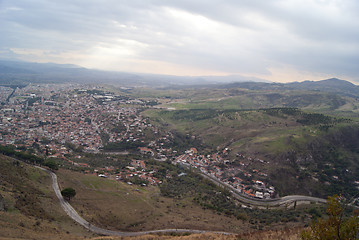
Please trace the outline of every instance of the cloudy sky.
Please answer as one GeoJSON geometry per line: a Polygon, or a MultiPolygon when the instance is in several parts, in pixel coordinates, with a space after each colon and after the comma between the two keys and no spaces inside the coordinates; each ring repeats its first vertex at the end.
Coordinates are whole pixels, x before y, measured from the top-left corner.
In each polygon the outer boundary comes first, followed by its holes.
{"type": "Polygon", "coordinates": [[[184,75],[240,75],[257,77],[279,82],[310,80],[317,80],[333,77],[359,82],[359,0],[353,0],[0,0],[0,58],[14,58],[28,61],[41,62],[71,63],[90,68],[121,71],[184,75]]]}

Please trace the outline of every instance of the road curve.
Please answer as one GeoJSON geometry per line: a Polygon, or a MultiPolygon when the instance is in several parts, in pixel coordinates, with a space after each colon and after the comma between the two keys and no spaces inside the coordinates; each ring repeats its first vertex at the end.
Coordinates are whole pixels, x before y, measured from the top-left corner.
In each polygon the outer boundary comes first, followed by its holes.
{"type": "Polygon", "coordinates": [[[128,236],[136,236],[148,234],[165,233],[212,233],[228,235],[232,235],[233,233],[224,232],[210,231],[201,230],[183,229],[166,229],[146,231],[134,232],[130,232],[114,231],[101,228],[95,226],[91,224],[80,216],[76,211],[63,197],[60,190],[57,179],[57,175],[51,171],[48,170],[41,167],[35,166],[37,168],[42,170],[46,172],[51,176],[52,180],[52,186],[54,191],[56,195],[59,200],[61,206],[66,213],[70,217],[75,221],[90,231],[100,235],[117,236],[123,237],[128,236]]]}
{"type": "Polygon", "coordinates": [[[290,195],[279,198],[269,199],[257,199],[246,196],[238,191],[237,189],[232,186],[221,181],[214,177],[207,174],[201,173],[200,174],[200,175],[216,184],[218,186],[229,189],[234,197],[241,202],[247,204],[255,206],[261,206],[265,207],[269,206],[273,207],[291,203],[295,202],[306,201],[306,202],[310,201],[311,202],[322,203],[326,204],[327,200],[320,198],[308,196],[298,195],[290,195]]]}

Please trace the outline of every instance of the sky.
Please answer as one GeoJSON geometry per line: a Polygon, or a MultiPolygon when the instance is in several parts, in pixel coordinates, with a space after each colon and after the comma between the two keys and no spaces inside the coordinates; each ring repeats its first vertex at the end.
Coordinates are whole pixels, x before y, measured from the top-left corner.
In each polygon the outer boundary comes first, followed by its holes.
{"type": "Polygon", "coordinates": [[[334,77],[359,83],[359,0],[354,0],[0,0],[0,59],[15,59],[36,62],[70,63],[89,68],[118,71],[163,74],[187,76],[211,76],[239,75],[264,79],[276,82],[285,82],[309,80],[319,80],[334,77]]]}

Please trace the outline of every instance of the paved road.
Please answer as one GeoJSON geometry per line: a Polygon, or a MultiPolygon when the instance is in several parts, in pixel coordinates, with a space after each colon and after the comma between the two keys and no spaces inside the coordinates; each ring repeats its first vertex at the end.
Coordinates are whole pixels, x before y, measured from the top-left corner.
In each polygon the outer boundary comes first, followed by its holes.
{"type": "Polygon", "coordinates": [[[165,229],[148,231],[134,232],[128,232],[114,231],[101,228],[95,226],[91,224],[80,216],[72,206],[65,200],[61,194],[58,183],[56,174],[46,169],[36,166],[38,168],[46,172],[51,175],[52,181],[52,186],[55,193],[60,202],[61,206],[66,213],[70,217],[75,221],[87,229],[93,232],[101,235],[118,236],[136,236],[148,234],[159,233],[174,233],[172,232],[181,233],[208,233],[208,232],[212,233],[230,235],[234,233],[198,230],[186,229],[165,229]]]}
{"type": "Polygon", "coordinates": [[[264,206],[262,207],[270,206],[275,207],[273,206],[278,206],[295,202],[295,201],[299,202],[300,201],[309,202],[326,203],[327,201],[325,199],[308,196],[296,195],[289,195],[284,197],[272,199],[258,199],[249,197],[241,193],[236,189],[232,186],[221,181],[216,178],[206,174],[202,173],[200,173],[204,178],[208,179],[213,182],[217,185],[226,188],[230,190],[235,198],[241,202],[247,204],[257,206],[264,206]]]}
{"type": "MultiPolygon", "coordinates": [[[[237,189],[230,185],[221,181],[215,177],[208,174],[202,172],[198,172],[201,176],[211,181],[218,186],[222,187],[231,191],[232,195],[239,201],[246,204],[253,206],[272,207],[278,207],[282,205],[289,204],[295,202],[308,202],[325,203],[328,201],[325,199],[315,197],[299,195],[289,195],[284,197],[271,199],[262,199],[250,197],[242,193],[237,189]]],[[[189,164],[183,164],[179,164],[186,168],[190,168],[189,164]]]]}

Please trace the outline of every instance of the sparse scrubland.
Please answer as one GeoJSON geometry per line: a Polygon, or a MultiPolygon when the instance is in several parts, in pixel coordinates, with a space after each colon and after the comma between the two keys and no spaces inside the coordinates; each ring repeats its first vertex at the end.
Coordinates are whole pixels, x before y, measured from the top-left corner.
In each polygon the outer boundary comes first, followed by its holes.
{"type": "Polygon", "coordinates": [[[136,237],[115,238],[111,237],[104,237],[94,238],[94,240],[108,240],[112,239],[114,240],[118,239],[129,240],[243,240],[299,240],[300,238],[299,234],[301,230],[293,228],[291,229],[280,230],[266,231],[258,231],[244,234],[240,234],[226,235],[206,233],[207,234],[200,234],[182,235],[176,236],[175,234],[169,235],[147,235],[136,237]]]}

